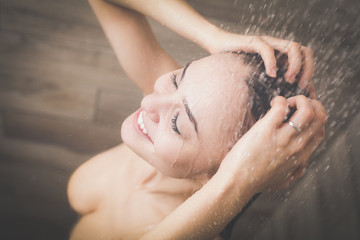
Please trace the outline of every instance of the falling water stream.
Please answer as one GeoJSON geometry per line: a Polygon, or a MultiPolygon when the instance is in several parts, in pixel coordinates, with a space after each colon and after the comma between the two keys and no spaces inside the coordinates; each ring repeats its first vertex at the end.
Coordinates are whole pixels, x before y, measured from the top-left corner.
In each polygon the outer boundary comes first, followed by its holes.
{"type": "MultiPolygon", "coordinates": [[[[223,23],[222,27],[228,30],[241,33],[259,35],[265,35],[297,41],[313,49],[315,61],[315,70],[313,79],[316,89],[317,98],[324,104],[328,115],[326,136],[321,148],[313,155],[313,166],[308,172],[308,179],[314,179],[319,178],[319,174],[325,175],[324,180],[330,169],[336,167],[330,157],[325,157],[332,143],[337,141],[340,134],[346,130],[352,132],[355,136],[359,136],[359,129],[347,129],[350,122],[358,112],[360,101],[360,74],[359,70],[360,64],[360,3],[356,1],[329,0],[283,1],[278,0],[270,1],[235,1],[231,3],[233,11],[228,14],[229,25],[223,23]]],[[[275,228],[276,224],[286,224],[269,216],[258,214],[263,218],[251,221],[251,209],[248,218],[238,223],[238,237],[248,237],[260,239],[286,239],[290,236],[294,239],[300,239],[305,236],[322,238],[327,235],[321,232],[327,231],[328,226],[325,217],[318,217],[324,224],[325,228],[313,234],[295,233],[287,235],[282,232],[281,227],[275,228]],[[261,226],[266,230],[260,233],[261,226]]],[[[321,197],[321,188],[327,185],[315,180],[306,184],[302,183],[294,190],[303,194],[312,191],[321,197]]],[[[290,190],[268,198],[277,201],[280,206],[288,200],[289,195],[295,195],[290,190]]],[[[359,146],[352,146],[336,145],[339,152],[346,152],[359,146]]],[[[345,167],[340,178],[349,178],[348,168],[352,165],[345,167]]],[[[336,200],[327,199],[325,203],[329,205],[343,203],[336,200]]],[[[308,200],[305,198],[295,205],[300,207],[308,200]]],[[[355,237],[359,232],[349,233],[345,236],[355,237]]],[[[352,196],[359,193],[348,191],[347,195],[352,196]]],[[[327,208],[319,201],[319,208],[327,208]]],[[[335,189],[342,185],[333,184],[335,189]]],[[[315,214],[307,216],[316,219],[315,214]]],[[[336,213],[331,215],[336,219],[336,213]]],[[[334,224],[341,224],[340,220],[334,224]]],[[[336,206],[342,211],[340,206],[336,206]]],[[[344,229],[354,229],[344,227],[344,229]]]]}

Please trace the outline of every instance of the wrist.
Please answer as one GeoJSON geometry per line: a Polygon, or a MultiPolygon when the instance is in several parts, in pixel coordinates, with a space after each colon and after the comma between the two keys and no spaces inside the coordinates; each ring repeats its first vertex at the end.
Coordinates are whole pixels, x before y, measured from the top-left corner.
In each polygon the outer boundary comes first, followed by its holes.
{"type": "Polygon", "coordinates": [[[206,50],[211,54],[215,54],[221,52],[222,50],[220,46],[224,38],[223,37],[227,32],[224,30],[214,25],[213,25],[211,29],[209,29],[209,30],[206,37],[205,36],[204,43],[205,43],[203,47],[206,50]]]}
{"type": "Polygon", "coordinates": [[[235,209],[235,213],[241,211],[243,206],[252,198],[252,196],[259,192],[259,188],[256,183],[251,177],[250,172],[244,165],[244,168],[239,168],[242,170],[234,170],[235,168],[230,166],[226,166],[226,164],[221,166],[217,172],[211,180],[214,180],[218,182],[218,191],[220,191],[222,195],[236,206],[239,208],[235,209]]]}

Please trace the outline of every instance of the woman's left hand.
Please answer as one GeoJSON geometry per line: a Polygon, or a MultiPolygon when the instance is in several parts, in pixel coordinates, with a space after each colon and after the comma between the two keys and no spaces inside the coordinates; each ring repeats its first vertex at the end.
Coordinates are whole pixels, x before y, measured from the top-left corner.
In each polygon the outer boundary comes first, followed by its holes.
{"type": "Polygon", "coordinates": [[[309,48],[302,45],[296,42],[265,36],[249,36],[236,34],[220,30],[220,33],[216,34],[216,37],[212,39],[210,46],[208,47],[208,51],[213,54],[225,51],[236,51],[255,52],[260,54],[265,64],[266,72],[270,77],[275,77],[277,68],[276,59],[274,54],[274,50],[277,50],[282,53],[287,54],[289,63],[288,69],[285,75],[286,80],[291,83],[295,82],[295,78],[301,69],[301,75],[299,81],[299,86],[304,89],[308,88],[313,92],[313,88],[311,80],[314,70],[314,66],[313,51],[309,48]]]}
{"type": "Polygon", "coordinates": [[[287,186],[302,176],[309,161],[311,155],[321,142],[324,136],[324,126],[326,122],[326,114],[322,105],[319,101],[301,96],[296,96],[288,99],[281,97],[276,97],[272,103],[272,107],[267,114],[254,125],[234,146],[224,159],[220,166],[218,173],[227,176],[233,176],[240,181],[250,181],[249,185],[251,185],[254,190],[253,194],[257,192],[261,192],[267,189],[282,188],[287,186]],[[282,122],[289,111],[289,107],[298,109],[291,118],[290,122],[282,122]]]}

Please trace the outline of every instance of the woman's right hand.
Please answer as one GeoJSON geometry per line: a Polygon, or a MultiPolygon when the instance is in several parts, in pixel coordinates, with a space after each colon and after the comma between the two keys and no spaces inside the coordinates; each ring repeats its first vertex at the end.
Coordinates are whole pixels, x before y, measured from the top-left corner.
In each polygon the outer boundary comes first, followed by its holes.
{"type": "Polygon", "coordinates": [[[284,78],[289,82],[294,83],[296,75],[300,75],[298,82],[300,87],[309,91],[312,98],[315,98],[315,94],[313,84],[311,80],[314,72],[314,62],[312,49],[293,41],[266,36],[254,36],[231,33],[221,29],[217,29],[212,38],[207,42],[206,49],[213,54],[225,51],[242,51],[256,53],[260,54],[264,62],[267,75],[272,77],[276,77],[277,65],[274,50],[276,50],[288,56],[289,66],[284,78]]]}
{"type": "Polygon", "coordinates": [[[305,97],[301,95],[287,99],[280,97],[276,97],[271,104],[271,108],[267,114],[261,119],[238,141],[222,162],[217,174],[231,174],[236,181],[237,176],[243,176],[255,193],[264,191],[268,189],[281,188],[290,184],[302,176],[312,154],[321,142],[325,132],[324,128],[326,121],[326,114],[322,105],[319,101],[305,97]],[[290,126],[288,122],[282,122],[289,111],[289,107],[293,107],[297,109],[290,120],[297,128],[290,126]]]}

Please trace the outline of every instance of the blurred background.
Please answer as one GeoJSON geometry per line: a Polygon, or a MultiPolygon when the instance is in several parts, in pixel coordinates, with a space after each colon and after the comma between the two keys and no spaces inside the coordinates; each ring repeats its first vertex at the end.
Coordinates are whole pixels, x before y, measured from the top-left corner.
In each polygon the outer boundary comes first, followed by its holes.
{"type": "MultiPolygon", "coordinates": [[[[0,0],[0,217],[0,239],[67,239],[77,217],[67,204],[66,187],[71,173],[81,164],[95,154],[120,144],[120,127],[123,120],[139,107],[142,94],[124,74],[86,0],[0,0]]],[[[321,147],[314,155],[306,176],[288,190],[279,192],[262,194],[237,223],[231,239],[360,239],[360,87],[360,17],[360,4],[358,0],[272,0],[266,1],[252,0],[188,0],[190,4],[213,23],[230,31],[246,34],[266,35],[295,40],[313,48],[316,62],[314,79],[318,97],[324,104],[329,116],[326,139],[321,147]]],[[[207,55],[203,50],[160,25],[150,20],[159,41],[170,54],[182,64],[207,55]]]]}

